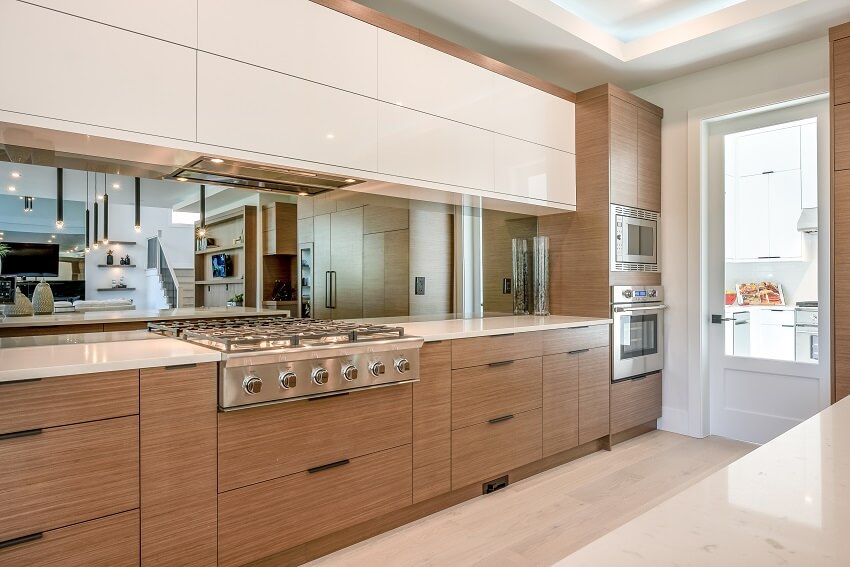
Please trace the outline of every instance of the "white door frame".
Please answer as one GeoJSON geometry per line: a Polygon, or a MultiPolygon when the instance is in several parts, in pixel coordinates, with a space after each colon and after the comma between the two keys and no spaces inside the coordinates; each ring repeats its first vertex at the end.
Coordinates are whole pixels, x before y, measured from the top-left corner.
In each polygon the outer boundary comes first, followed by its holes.
{"type": "MultiPolygon", "coordinates": [[[[829,92],[829,82],[827,78],[695,109],[688,111],[688,173],[687,196],[688,205],[687,314],[688,336],[692,338],[688,345],[688,435],[705,438],[709,433],[709,330],[710,320],[708,274],[708,130],[706,121],[716,117],[755,112],[766,106],[775,106],[784,102],[791,104],[800,99],[829,92]]],[[[830,191],[819,191],[818,200],[819,233],[818,237],[819,273],[820,341],[821,401],[827,405],[830,400],[830,318],[829,291],[831,283],[830,264],[829,205],[830,191]]]]}

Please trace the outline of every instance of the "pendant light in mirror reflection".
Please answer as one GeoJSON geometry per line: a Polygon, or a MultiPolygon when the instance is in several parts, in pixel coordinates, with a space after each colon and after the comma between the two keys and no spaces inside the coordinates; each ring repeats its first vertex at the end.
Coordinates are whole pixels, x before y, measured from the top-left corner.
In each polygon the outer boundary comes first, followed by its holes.
{"type": "Polygon", "coordinates": [[[56,194],[56,225],[57,229],[62,229],[64,225],[64,172],[63,168],[57,168],[56,173],[57,173],[56,194]]]}
{"type": "Polygon", "coordinates": [[[199,203],[200,209],[200,214],[199,223],[197,231],[197,237],[203,237],[206,235],[205,214],[205,185],[201,184],[200,187],[200,199],[199,203]]]}
{"type": "Polygon", "coordinates": [[[140,197],[141,181],[139,177],[135,177],[135,224],[134,226],[135,232],[139,233],[141,232],[140,209],[140,197]]]}
{"type": "Polygon", "coordinates": [[[85,246],[84,250],[86,254],[90,252],[90,220],[89,197],[89,173],[87,170],[86,175],[86,198],[85,221],[85,246]]]}
{"type": "Polygon", "coordinates": [[[107,191],[107,174],[104,174],[104,184],[103,207],[103,238],[102,240],[103,244],[108,245],[109,243],[108,229],[109,217],[109,197],[107,191]]]}
{"type": "Polygon", "coordinates": [[[95,172],[93,175],[94,185],[93,214],[93,238],[92,249],[99,249],[98,223],[99,225],[99,205],[97,201],[98,197],[97,192],[97,176],[95,172]]]}

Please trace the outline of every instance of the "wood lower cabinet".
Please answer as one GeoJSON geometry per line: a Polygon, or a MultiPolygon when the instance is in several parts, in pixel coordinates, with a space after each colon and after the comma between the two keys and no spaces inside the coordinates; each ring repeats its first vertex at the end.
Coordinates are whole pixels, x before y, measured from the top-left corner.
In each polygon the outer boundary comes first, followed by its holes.
{"type": "Polygon", "coordinates": [[[215,363],[197,365],[142,369],[140,374],[140,447],[141,555],[143,565],[214,565],[216,561],[216,501],[217,487],[216,464],[217,368],[215,363]]]}
{"type": "Polygon", "coordinates": [[[610,341],[610,325],[595,325],[593,326],[568,328],[543,332],[543,354],[546,355],[563,353],[608,346],[610,341]]]}
{"type": "Polygon", "coordinates": [[[37,538],[0,549],[0,566],[79,567],[125,567],[138,566],[140,562],[139,551],[139,510],[133,510],[45,532],[37,538]]]}
{"type": "Polygon", "coordinates": [[[452,409],[451,358],[451,342],[446,341],[434,343],[426,343],[420,351],[420,381],[412,385],[412,395],[413,401],[412,414],[413,426],[412,431],[413,483],[412,494],[414,503],[451,491],[451,413],[452,409]]]}
{"type": "Polygon", "coordinates": [[[287,403],[220,413],[218,417],[218,491],[223,492],[251,484],[303,471],[316,466],[411,443],[411,385],[402,385],[304,401],[287,403]]]}
{"type": "Polygon", "coordinates": [[[482,423],[452,431],[452,489],[458,489],[468,485],[493,479],[513,469],[542,458],[542,412],[541,408],[516,414],[506,419],[482,423]]]}
{"type": "Polygon", "coordinates": [[[5,541],[136,508],[139,504],[139,420],[137,415],[119,418],[6,435],[0,438],[0,493],[2,500],[0,507],[0,541],[5,541]]]}
{"type": "Polygon", "coordinates": [[[456,369],[527,358],[539,357],[542,353],[542,342],[541,333],[535,332],[515,333],[452,340],[452,369],[456,369]]]}
{"type": "Polygon", "coordinates": [[[609,396],[610,386],[610,351],[608,347],[603,347],[588,350],[579,354],[579,444],[584,444],[609,434],[610,404],[609,396]]]}
{"type": "Polygon", "coordinates": [[[542,396],[541,369],[541,358],[537,357],[462,369],[453,371],[451,392],[452,410],[452,429],[457,429],[484,422],[507,415],[520,413],[541,407],[542,396]]]}
{"type": "Polygon", "coordinates": [[[411,504],[412,454],[410,444],[356,458],[330,463],[326,466],[219,494],[218,561],[221,566],[241,565],[277,553],[306,542],[407,506],[411,504]]]}
{"type": "Polygon", "coordinates": [[[656,373],[629,380],[623,380],[611,385],[611,434],[613,435],[661,417],[661,373],[656,373]]]}
{"type": "Polygon", "coordinates": [[[578,446],[579,430],[579,355],[562,353],[543,356],[543,383],[542,428],[543,436],[542,455],[546,457],[578,446]]]}
{"type": "Polygon", "coordinates": [[[37,429],[130,415],[138,414],[138,371],[119,371],[113,372],[49,378],[7,383],[0,383],[0,434],[37,429]]]}

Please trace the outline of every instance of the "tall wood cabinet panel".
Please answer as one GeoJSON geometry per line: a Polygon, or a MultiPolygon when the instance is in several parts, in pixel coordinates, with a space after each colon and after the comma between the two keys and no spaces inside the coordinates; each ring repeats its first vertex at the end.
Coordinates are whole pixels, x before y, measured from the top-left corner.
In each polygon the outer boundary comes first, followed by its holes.
{"type": "Polygon", "coordinates": [[[832,104],[835,105],[850,103],[850,37],[842,37],[844,38],[834,40],[832,44],[832,104]]]}
{"type": "Polygon", "coordinates": [[[610,405],[609,393],[610,385],[610,347],[603,347],[588,350],[579,355],[579,444],[583,444],[609,434],[610,405]]]}
{"type": "Polygon", "coordinates": [[[141,369],[140,374],[141,555],[143,565],[215,565],[217,553],[216,535],[217,528],[217,368],[215,363],[187,366],[141,369]]]}
{"type": "Polygon", "coordinates": [[[638,193],[637,208],[660,212],[661,209],[661,116],[643,109],[638,109],[638,144],[637,148],[638,168],[637,172],[638,178],[638,193]]]}
{"type": "Polygon", "coordinates": [[[543,458],[578,446],[579,418],[578,394],[579,390],[579,355],[563,353],[543,356],[543,458]]]}
{"type": "Polygon", "coordinates": [[[420,381],[413,385],[413,503],[421,501],[451,491],[451,342],[446,341],[426,343],[420,351],[420,381]]]}
{"type": "Polygon", "coordinates": [[[0,108],[9,111],[184,140],[195,140],[195,89],[196,53],[193,49],[14,0],[0,0],[0,52],[27,55],[4,58],[1,67],[3,76],[15,81],[16,87],[0,89],[0,108]]]}
{"type": "Polygon", "coordinates": [[[610,202],[630,207],[638,207],[638,108],[616,97],[610,97],[610,202]]]}
{"type": "Polygon", "coordinates": [[[844,104],[832,107],[833,115],[833,166],[835,171],[850,169],[850,103],[844,104]]]}

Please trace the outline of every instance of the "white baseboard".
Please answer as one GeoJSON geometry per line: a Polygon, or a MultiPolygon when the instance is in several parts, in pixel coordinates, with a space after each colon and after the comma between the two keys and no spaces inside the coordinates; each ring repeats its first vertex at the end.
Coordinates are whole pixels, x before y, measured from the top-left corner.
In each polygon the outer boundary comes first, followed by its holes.
{"type": "Polygon", "coordinates": [[[662,406],[662,416],[658,421],[657,427],[662,430],[684,435],[690,435],[689,428],[688,412],[685,409],[662,406]]]}

